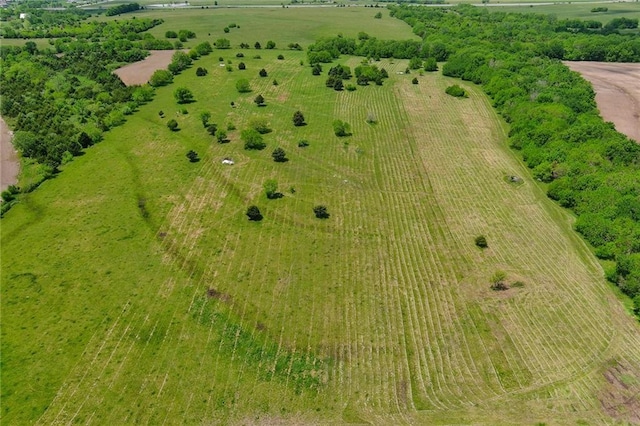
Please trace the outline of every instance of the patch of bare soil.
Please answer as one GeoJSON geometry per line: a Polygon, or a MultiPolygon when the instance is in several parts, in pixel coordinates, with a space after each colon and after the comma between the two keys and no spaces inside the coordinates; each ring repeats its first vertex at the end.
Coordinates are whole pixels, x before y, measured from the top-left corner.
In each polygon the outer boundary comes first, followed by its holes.
{"type": "Polygon", "coordinates": [[[171,62],[172,57],[175,51],[173,50],[151,50],[148,57],[141,61],[135,62],[119,68],[114,71],[127,86],[136,85],[141,85],[147,83],[155,71],[159,69],[166,69],[171,62]]]}
{"type": "Polygon", "coordinates": [[[617,130],[640,143],[640,64],[634,63],[576,62],[565,61],[564,63],[572,70],[580,73],[584,78],[592,83],[596,96],[596,101],[602,117],[606,120],[614,123],[617,130]]]}
{"type": "Polygon", "coordinates": [[[13,134],[1,117],[0,118],[0,187],[0,191],[7,190],[8,186],[16,184],[19,171],[19,161],[17,153],[13,146],[12,141],[13,134]]]}

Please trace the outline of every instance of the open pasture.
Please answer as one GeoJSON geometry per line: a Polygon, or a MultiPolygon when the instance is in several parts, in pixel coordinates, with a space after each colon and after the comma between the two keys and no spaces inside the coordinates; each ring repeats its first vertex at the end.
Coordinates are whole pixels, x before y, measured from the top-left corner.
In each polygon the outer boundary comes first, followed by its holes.
{"type": "MultiPolygon", "coordinates": [[[[148,31],[158,38],[164,38],[165,31],[187,29],[196,33],[198,37],[185,43],[186,48],[204,41],[214,42],[221,37],[231,41],[231,46],[236,47],[241,43],[248,43],[252,51],[256,41],[260,42],[264,51],[266,41],[271,40],[276,43],[277,48],[286,49],[289,43],[299,43],[304,49],[320,37],[331,37],[341,33],[346,37],[355,38],[359,32],[363,31],[381,39],[417,39],[409,26],[396,19],[390,18],[387,10],[359,7],[339,8],[335,7],[319,8],[276,8],[218,8],[214,9],[146,10],[134,14],[148,18],[161,18],[166,22],[148,31]],[[227,34],[223,29],[231,24],[236,24],[240,28],[231,28],[227,34]],[[382,11],[383,19],[374,19],[374,15],[382,11]]],[[[120,19],[117,17],[103,17],[97,19],[120,19]]]]}
{"type": "MultiPolygon", "coordinates": [[[[381,87],[369,86],[339,93],[324,86],[324,76],[312,77],[301,52],[262,50],[260,60],[246,54],[244,71],[237,70],[237,50],[215,51],[194,64],[119,128],[7,214],[2,225],[3,423],[68,423],[125,424],[191,423],[428,423],[607,423],[616,417],[633,419],[640,379],[640,332],[607,288],[597,262],[571,228],[571,217],[551,203],[506,145],[505,127],[477,87],[435,74],[403,74],[407,61],[381,62],[392,77],[381,87]],[[266,120],[273,131],[265,135],[265,151],[244,151],[239,135],[255,117],[266,120]],[[229,143],[219,144],[208,135],[197,116],[204,111],[212,112],[211,122],[228,131],[229,143]],[[502,293],[489,290],[489,279],[496,270],[506,271],[508,283],[523,282],[502,293]],[[194,103],[177,106],[172,92],[181,85],[194,91],[194,103]],[[284,197],[268,201],[262,188],[266,179],[275,179],[284,197]],[[353,136],[336,138],[331,123],[335,118],[351,123],[353,136]],[[459,100],[443,93],[451,83],[463,84],[471,97],[459,100]],[[244,214],[249,204],[258,205],[265,220],[250,223],[244,214]],[[269,155],[276,146],[284,148],[290,161],[276,164],[269,155]],[[234,82],[247,77],[253,92],[239,95],[234,82]],[[331,218],[315,219],[312,206],[326,204],[331,218]],[[291,118],[296,109],[303,112],[308,125],[294,128],[291,118]],[[202,161],[189,164],[184,154],[191,149],[198,152],[202,161]],[[490,245],[482,251],[472,241],[482,233],[490,245]],[[233,72],[219,66],[218,57],[232,61],[233,72]],[[181,130],[171,133],[165,124],[172,117],[181,130]],[[198,65],[210,70],[206,77],[195,77],[198,65]],[[252,101],[260,93],[268,106],[258,107],[252,101]],[[512,174],[523,178],[520,186],[507,182],[512,174]],[[232,167],[220,163],[226,156],[236,161],[232,167]],[[310,141],[307,148],[297,147],[302,138],[310,141]],[[260,68],[268,70],[268,77],[257,76],[260,68]]],[[[362,58],[343,58],[353,69],[362,58]]]]}
{"type": "MultiPolygon", "coordinates": [[[[600,3],[592,2],[555,2],[552,4],[541,4],[537,5],[533,3],[525,5],[506,5],[499,7],[488,7],[489,11],[500,12],[535,13],[549,15],[553,15],[560,19],[571,19],[594,20],[606,23],[616,18],[640,18],[640,3],[636,2],[604,2],[600,3]],[[594,13],[590,11],[597,7],[604,7],[608,8],[608,12],[600,12],[594,13]]],[[[508,2],[502,2],[503,5],[508,2]]]]}

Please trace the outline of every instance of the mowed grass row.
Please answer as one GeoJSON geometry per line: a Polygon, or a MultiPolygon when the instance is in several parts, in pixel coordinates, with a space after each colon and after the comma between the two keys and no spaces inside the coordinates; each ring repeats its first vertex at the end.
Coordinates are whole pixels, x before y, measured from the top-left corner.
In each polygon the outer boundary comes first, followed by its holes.
{"type": "MultiPolygon", "coordinates": [[[[198,78],[190,68],[120,128],[3,219],[3,277],[15,283],[2,303],[17,313],[3,319],[3,345],[14,352],[6,360],[8,367],[28,359],[30,369],[3,368],[5,419],[37,419],[41,422],[157,423],[183,419],[184,423],[355,421],[388,422],[496,420],[604,419],[596,398],[605,362],[615,358],[637,377],[637,329],[616,317],[598,267],[571,231],[565,215],[550,205],[506,147],[501,125],[478,90],[470,86],[471,99],[460,100],[443,95],[449,80],[437,75],[419,76],[420,85],[410,84],[413,75],[397,75],[407,61],[381,63],[393,76],[383,87],[364,87],[339,93],[324,87],[325,76],[313,78],[301,52],[261,51],[262,59],[235,58],[236,49],[212,54],[194,64],[209,69],[209,76],[198,78]],[[274,132],[265,135],[268,148],[258,152],[243,151],[239,134],[255,116],[268,120],[274,132]],[[233,122],[229,144],[216,144],[198,121],[199,112],[208,110],[221,129],[233,122]],[[498,268],[507,271],[510,280],[522,280],[526,286],[499,293],[488,291],[490,275],[498,268]],[[171,94],[179,85],[193,89],[197,102],[178,107],[171,94]],[[284,198],[267,201],[261,186],[269,178],[277,179],[284,198]],[[336,138],[330,124],[335,117],[351,123],[353,136],[336,138]],[[248,204],[258,204],[265,218],[261,223],[249,223],[244,213],[248,204]],[[290,162],[275,164],[269,155],[277,145],[286,149],[290,162]],[[240,78],[249,78],[254,92],[240,96],[233,85],[240,78]],[[312,206],[326,203],[331,216],[327,221],[313,218],[312,206]],[[39,395],[13,390],[46,379],[39,395]],[[473,245],[474,236],[485,233],[491,247],[482,252],[473,245]],[[290,118],[300,108],[309,124],[296,129],[290,118]],[[503,179],[508,173],[523,176],[524,184],[514,188],[503,179]],[[60,306],[61,318],[51,316],[37,304],[60,306]],[[201,161],[192,165],[184,156],[190,148],[200,153],[201,161]],[[165,126],[169,118],[178,120],[181,131],[171,133],[165,126]],[[230,73],[217,64],[221,55],[235,67],[230,73]],[[268,105],[259,109],[252,100],[260,92],[268,105]],[[60,237],[52,253],[44,236],[60,237]],[[219,162],[228,155],[237,162],[231,168],[219,162]],[[22,254],[41,253],[42,264],[22,254]],[[311,142],[308,148],[297,148],[301,138],[311,142]],[[74,336],[76,341],[58,342],[59,336],[74,336]],[[245,72],[235,69],[240,59],[247,64],[245,72]],[[257,77],[260,67],[270,72],[267,78],[257,77]],[[378,124],[364,121],[371,112],[378,124]]],[[[347,59],[352,67],[361,59],[347,59]]]]}

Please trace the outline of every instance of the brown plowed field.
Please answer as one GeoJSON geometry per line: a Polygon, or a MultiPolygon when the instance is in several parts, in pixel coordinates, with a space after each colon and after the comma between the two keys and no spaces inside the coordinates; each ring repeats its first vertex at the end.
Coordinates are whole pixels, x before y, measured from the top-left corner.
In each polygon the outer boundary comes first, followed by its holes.
{"type": "Polygon", "coordinates": [[[146,84],[154,72],[159,69],[165,69],[170,63],[175,50],[151,50],[149,56],[143,60],[122,67],[114,71],[127,86],[136,85],[146,84]]]}
{"type": "Polygon", "coordinates": [[[571,69],[580,73],[587,80],[591,82],[596,93],[596,102],[603,118],[614,123],[617,130],[640,143],[640,64],[634,63],[574,62],[565,61],[564,63],[571,69]]]}
{"type": "Polygon", "coordinates": [[[0,154],[1,166],[0,187],[0,191],[4,191],[10,185],[16,184],[19,171],[19,160],[16,152],[11,142],[13,134],[1,117],[0,118],[0,154]]]}

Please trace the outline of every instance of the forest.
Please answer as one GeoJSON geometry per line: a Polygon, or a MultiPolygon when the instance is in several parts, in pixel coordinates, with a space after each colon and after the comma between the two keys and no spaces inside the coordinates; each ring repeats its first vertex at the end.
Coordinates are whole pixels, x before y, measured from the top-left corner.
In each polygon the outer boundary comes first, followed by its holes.
{"type": "MultiPolygon", "coordinates": [[[[3,99],[0,112],[3,116],[13,120],[15,135],[14,143],[24,157],[33,158],[45,167],[42,178],[46,178],[56,171],[59,166],[89,146],[101,140],[104,131],[124,123],[126,116],[132,114],[138,106],[151,100],[154,90],[149,87],[126,87],[112,71],[123,64],[140,60],[146,57],[150,48],[170,49],[174,46],[166,40],[158,40],[143,32],[161,23],[160,20],[138,19],[129,21],[75,24],[66,29],[66,34],[77,30],[75,38],[64,37],[51,40],[52,47],[39,50],[34,42],[30,41],[23,46],[0,46],[0,57],[2,65],[0,72],[0,93],[3,99]],[[78,36],[86,27],[87,38],[78,36]]],[[[45,25],[50,30],[58,24],[45,25]]],[[[3,211],[11,206],[5,202],[3,211]]],[[[25,192],[31,188],[21,188],[25,192]]]]}

